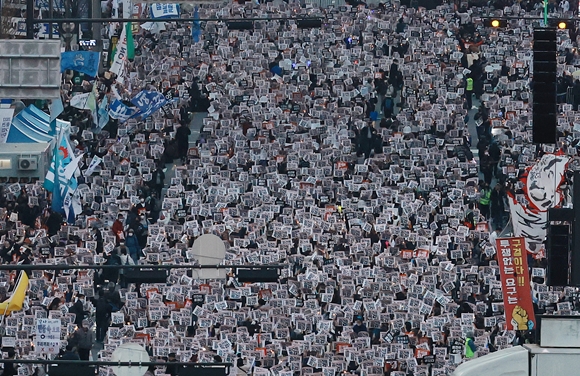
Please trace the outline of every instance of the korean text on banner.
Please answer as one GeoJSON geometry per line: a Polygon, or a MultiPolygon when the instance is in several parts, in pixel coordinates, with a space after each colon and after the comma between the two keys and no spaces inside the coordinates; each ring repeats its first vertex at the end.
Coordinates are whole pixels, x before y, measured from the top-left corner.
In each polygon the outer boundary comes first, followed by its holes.
{"type": "Polygon", "coordinates": [[[152,18],[166,18],[179,17],[180,13],[179,5],[177,4],[155,3],[150,5],[150,12],[152,18]]]}
{"type": "Polygon", "coordinates": [[[38,318],[36,327],[35,350],[38,353],[58,354],[60,349],[60,343],[61,331],[60,329],[61,323],[60,319],[50,319],[38,318]]]}
{"type": "Polygon", "coordinates": [[[14,110],[15,109],[8,108],[6,109],[0,109],[0,143],[6,143],[7,138],[9,133],[12,121],[14,110]]]}
{"type": "Polygon", "coordinates": [[[498,264],[499,264],[503,296],[505,313],[508,330],[532,330],[535,326],[535,322],[534,311],[531,292],[524,238],[521,237],[517,238],[501,238],[496,240],[498,264]]]}
{"type": "Polygon", "coordinates": [[[127,44],[126,27],[123,27],[121,34],[116,46],[116,50],[113,61],[109,70],[109,72],[116,74],[118,76],[123,72],[123,68],[125,63],[125,59],[128,59],[127,55],[128,51],[127,48],[127,44]]]}

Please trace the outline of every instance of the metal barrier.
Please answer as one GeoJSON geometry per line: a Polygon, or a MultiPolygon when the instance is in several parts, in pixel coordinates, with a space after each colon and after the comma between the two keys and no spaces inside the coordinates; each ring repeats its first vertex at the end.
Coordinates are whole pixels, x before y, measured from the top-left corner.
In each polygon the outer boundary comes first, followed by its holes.
{"type": "Polygon", "coordinates": [[[114,367],[165,366],[169,365],[177,367],[179,376],[198,375],[224,376],[229,375],[230,367],[234,366],[230,363],[203,363],[181,362],[142,362],[138,363],[130,362],[94,361],[66,360],[52,360],[40,359],[36,360],[30,359],[1,359],[0,363],[9,364],[35,364],[48,365],[48,376],[87,376],[97,374],[99,367],[107,367],[116,366],[114,367]]]}

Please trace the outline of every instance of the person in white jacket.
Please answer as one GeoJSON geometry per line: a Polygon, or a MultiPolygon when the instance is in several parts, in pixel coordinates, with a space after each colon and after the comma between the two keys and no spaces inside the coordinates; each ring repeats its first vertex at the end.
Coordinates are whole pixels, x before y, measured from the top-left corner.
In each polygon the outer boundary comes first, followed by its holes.
{"type": "MultiPolygon", "coordinates": [[[[122,247],[121,250],[121,255],[119,256],[121,260],[121,265],[135,265],[133,258],[128,255],[126,247],[122,247]]],[[[119,270],[120,282],[121,288],[126,288],[127,284],[125,280],[125,269],[121,269],[119,270]]]]}

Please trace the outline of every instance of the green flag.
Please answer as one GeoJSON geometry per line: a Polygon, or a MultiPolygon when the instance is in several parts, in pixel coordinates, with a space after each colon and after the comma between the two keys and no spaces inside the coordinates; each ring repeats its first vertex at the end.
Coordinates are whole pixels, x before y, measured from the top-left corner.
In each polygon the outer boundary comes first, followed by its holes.
{"type": "Polygon", "coordinates": [[[125,25],[126,38],[127,52],[127,59],[129,60],[133,60],[135,56],[135,51],[133,35],[132,30],[132,26],[131,22],[127,22],[125,25]]]}

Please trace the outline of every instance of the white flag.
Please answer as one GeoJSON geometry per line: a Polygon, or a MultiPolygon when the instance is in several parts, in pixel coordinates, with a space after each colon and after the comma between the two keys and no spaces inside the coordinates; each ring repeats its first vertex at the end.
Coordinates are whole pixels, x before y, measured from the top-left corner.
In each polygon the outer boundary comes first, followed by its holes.
{"type": "Polygon", "coordinates": [[[127,50],[126,27],[122,27],[122,32],[116,47],[116,53],[113,62],[109,71],[110,72],[120,76],[120,74],[123,70],[125,60],[127,56],[127,50]]]}
{"type": "Polygon", "coordinates": [[[92,93],[85,93],[81,94],[78,94],[74,96],[70,99],[70,106],[80,109],[88,109],[87,103],[91,94],[92,93]]]}
{"type": "Polygon", "coordinates": [[[91,161],[87,169],[84,174],[85,176],[89,176],[93,173],[97,166],[101,163],[102,160],[103,159],[95,155],[91,161]]]}

